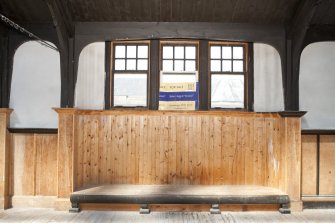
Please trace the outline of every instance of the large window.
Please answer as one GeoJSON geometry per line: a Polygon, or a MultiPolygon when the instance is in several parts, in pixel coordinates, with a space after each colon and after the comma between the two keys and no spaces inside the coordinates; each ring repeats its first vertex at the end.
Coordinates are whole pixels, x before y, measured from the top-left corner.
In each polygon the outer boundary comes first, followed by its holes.
{"type": "Polygon", "coordinates": [[[161,41],[161,45],[160,49],[161,55],[160,70],[160,93],[159,110],[194,110],[198,109],[198,41],[161,41]]]}
{"type": "Polygon", "coordinates": [[[113,44],[113,107],[147,107],[148,103],[148,86],[149,64],[149,42],[119,42],[113,44]]]}
{"type": "Polygon", "coordinates": [[[246,48],[246,44],[239,43],[210,42],[209,49],[210,85],[210,96],[211,94],[210,107],[213,108],[246,109],[247,76],[246,61],[247,56],[246,48]]]}

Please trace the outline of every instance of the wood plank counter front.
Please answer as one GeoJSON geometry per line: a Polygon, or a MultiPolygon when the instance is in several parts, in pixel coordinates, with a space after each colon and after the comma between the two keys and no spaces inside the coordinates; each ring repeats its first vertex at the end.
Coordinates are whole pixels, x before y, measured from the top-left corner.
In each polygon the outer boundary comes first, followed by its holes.
{"type": "Polygon", "coordinates": [[[292,209],[301,210],[301,187],[300,183],[301,175],[301,136],[300,117],[282,117],[277,113],[231,112],[217,111],[174,112],[139,110],[117,110],[95,111],[71,109],[54,109],[59,113],[58,160],[58,198],[68,198],[72,192],[91,185],[107,184],[192,185],[258,185],[280,189],[289,195],[292,209]]]}

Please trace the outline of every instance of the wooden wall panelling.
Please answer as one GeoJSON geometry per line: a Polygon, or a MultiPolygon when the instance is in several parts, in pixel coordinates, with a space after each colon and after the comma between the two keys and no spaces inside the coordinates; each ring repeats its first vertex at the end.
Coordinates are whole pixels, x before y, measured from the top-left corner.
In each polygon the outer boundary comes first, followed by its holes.
{"type": "Polygon", "coordinates": [[[10,139],[10,190],[9,194],[12,198],[11,203],[13,207],[25,207],[29,206],[36,207],[53,207],[56,195],[57,195],[57,145],[58,139],[57,134],[23,133],[12,133],[10,139]]]}
{"type": "Polygon", "coordinates": [[[34,134],[12,134],[12,138],[11,142],[12,146],[13,166],[13,170],[11,175],[13,178],[13,195],[28,195],[35,196],[36,182],[36,148],[35,143],[34,134]]]}
{"type": "Polygon", "coordinates": [[[10,166],[11,186],[11,190],[10,194],[13,196],[33,196],[37,195],[44,196],[53,196],[57,195],[57,134],[35,134],[13,133],[11,135],[11,162],[10,166]]]}
{"type": "Polygon", "coordinates": [[[9,149],[9,133],[7,129],[9,125],[9,116],[12,111],[11,109],[1,108],[0,109],[0,209],[4,209],[9,208],[10,204],[9,199],[9,186],[10,182],[9,173],[9,162],[10,158],[9,149]]]}
{"type": "Polygon", "coordinates": [[[36,184],[35,195],[46,196],[57,196],[57,146],[58,138],[57,134],[35,134],[36,158],[36,184]]]}
{"type": "Polygon", "coordinates": [[[280,188],[291,196],[293,201],[300,202],[300,167],[301,161],[300,122],[299,118],[282,118],[277,114],[210,112],[187,113],[151,111],[117,111],[91,112],[78,110],[77,130],[75,132],[78,141],[77,162],[77,188],[95,184],[112,183],[141,184],[253,184],[280,188]]]}
{"type": "Polygon", "coordinates": [[[319,190],[320,195],[335,195],[335,164],[334,166],[335,160],[335,136],[333,135],[321,135],[320,138],[320,180],[319,184],[320,188],[320,192],[319,190]]]}
{"type": "Polygon", "coordinates": [[[315,135],[302,135],[302,195],[317,195],[317,136],[315,135]]]}

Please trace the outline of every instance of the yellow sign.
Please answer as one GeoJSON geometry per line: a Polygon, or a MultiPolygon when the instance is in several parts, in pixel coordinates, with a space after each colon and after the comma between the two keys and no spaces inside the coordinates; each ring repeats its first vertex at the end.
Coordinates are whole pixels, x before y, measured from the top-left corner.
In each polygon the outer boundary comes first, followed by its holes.
{"type": "Polygon", "coordinates": [[[159,101],[159,110],[195,110],[195,101],[159,101]]]}
{"type": "Polygon", "coordinates": [[[195,82],[193,83],[161,83],[160,86],[160,92],[177,92],[194,91],[195,93],[196,89],[196,84],[195,82]]]}

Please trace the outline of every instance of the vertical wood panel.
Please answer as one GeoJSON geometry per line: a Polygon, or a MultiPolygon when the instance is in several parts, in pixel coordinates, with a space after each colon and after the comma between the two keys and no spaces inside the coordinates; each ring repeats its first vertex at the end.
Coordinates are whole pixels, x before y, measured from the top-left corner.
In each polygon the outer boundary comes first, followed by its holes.
{"type": "Polygon", "coordinates": [[[58,138],[56,134],[35,134],[36,158],[36,195],[47,196],[55,196],[57,193],[57,142],[58,138]]]}
{"type": "Polygon", "coordinates": [[[335,136],[331,135],[323,135],[321,136],[320,137],[320,191],[320,195],[334,195],[335,193],[335,164],[334,166],[335,160],[335,136]]]}
{"type": "Polygon", "coordinates": [[[13,134],[11,136],[11,171],[11,195],[30,196],[57,196],[57,144],[58,138],[56,134],[13,134]]]}
{"type": "Polygon", "coordinates": [[[302,195],[316,195],[317,193],[317,160],[317,136],[315,135],[302,135],[302,195]]]}
{"type": "Polygon", "coordinates": [[[278,187],[292,195],[295,200],[299,200],[300,186],[296,184],[300,179],[299,175],[300,155],[300,122],[298,118],[282,118],[278,115],[250,113],[242,114],[206,113],[188,115],[177,113],[150,111],[146,112],[126,111],[116,112],[110,111],[105,114],[88,113],[78,114],[78,163],[78,171],[84,172],[76,176],[86,178],[80,186],[86,186],[98,183],[156,184],[251,184],[278,187]],[[80,162],[80,154],[82,154],[84,161],[80,162]]]}
{"type": "Polygon", "coordinates": [[[14,177],[13,181],[14,185],[14,194],[17,195],[31,195],[31,196],[35,195],[35,177],[36,179],[35,170],[36,158],[35,153],[34,138],[34,134],[14,134],[12,141],[14,169],[14,177]]]}

